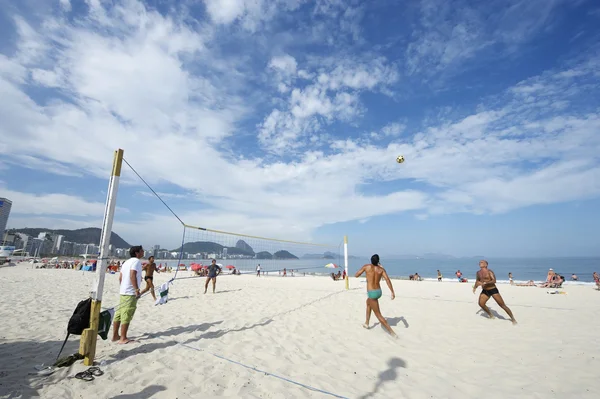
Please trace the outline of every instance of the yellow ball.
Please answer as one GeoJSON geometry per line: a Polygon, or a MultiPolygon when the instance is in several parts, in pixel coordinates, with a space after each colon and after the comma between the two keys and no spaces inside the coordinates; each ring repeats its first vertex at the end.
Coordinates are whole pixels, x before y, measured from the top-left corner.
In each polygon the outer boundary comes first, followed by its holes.
{"type": "Polygon", "coordinates": [[[399,155],[396,159],[397,163],[403,163],[405,160],[403,155],[399,155]]]}

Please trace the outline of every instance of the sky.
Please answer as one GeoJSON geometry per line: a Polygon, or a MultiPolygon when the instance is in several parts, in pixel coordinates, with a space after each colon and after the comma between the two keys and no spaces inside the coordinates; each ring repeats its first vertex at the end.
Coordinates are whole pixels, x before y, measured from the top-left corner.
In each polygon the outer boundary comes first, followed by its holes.
{"type": "MultiPolygon", "coordinates": [[[[590,0],[502,0],[488,2],[429,0],[383,1],[323,0],[78,0],[0,0],[0,196],[14,201],[8,227],[101,228],[114,149],[123,148],[127,162],[154,188],[186,224],[265,237],[337,244],[347,234],[351,255],[444,253],[459,256],[599,256],[600,197],[600,3],[590,0]],[[399,154],[407,159],[402,165],[395,162],[399,154]]],[[[182,225],[150,192],[127,165],[123,166],[113,230],[130,243],[176,248],[182,239],[182,225]]]]}

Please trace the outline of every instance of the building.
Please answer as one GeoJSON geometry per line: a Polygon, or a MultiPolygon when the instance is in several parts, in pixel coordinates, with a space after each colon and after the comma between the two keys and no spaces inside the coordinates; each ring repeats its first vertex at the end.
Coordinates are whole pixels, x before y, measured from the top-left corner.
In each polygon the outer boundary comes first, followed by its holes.
{"type": "Polygon", "coordinates": [[[57,235],[53,235],[53,248],[52,253],[57,255],[61,255],[62,253],[62,249],[64,245],[65,240],[65,236],[56,234],[57,235]]]}
{"type": "Polygon", "coordinates": [[[0,241],[4,241],[4,236],[10,213],[12,205],[12,201],[11,201],[6,198],[0,198],[0,241]]]}

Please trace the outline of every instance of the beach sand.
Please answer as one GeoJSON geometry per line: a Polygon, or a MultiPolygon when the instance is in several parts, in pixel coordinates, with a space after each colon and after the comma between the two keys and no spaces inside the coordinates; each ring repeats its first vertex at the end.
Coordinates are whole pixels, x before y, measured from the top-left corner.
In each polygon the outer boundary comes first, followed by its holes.
{"type": "MultiPolygon", "coordinates": [[[[489,306],[501,317],[492,321],[480,314],[470,284],[394,281],[397,298],[392,302],[386,286],[380,304],[383,313],[400,337],[395,341],[378,325],[369,330],[364,329],[366,289],[364,279],[351,278],[349,291],[344,290],[344,283],[325,277],[223,276],[218,279],[217,294],[202,294],[204,279],[181,279],[171,285],[168,304],[155,307],[150,295],[142,298],[130,329],[130,336],[140,343],[124,345],[98,340],[97,359],[105,373],[90,383],[69,377],[85,369],[81,361],[45,377],[35,375],[35,365],[52,365],[65,336],[67,323],[77,303],[87,296],[96,273],[67,270],[32,269],[28,263],[0,270],[3,304],[0,310],[0,397],[87,398],[182,398],[205,397],[282,398],[325,398],[330,397],[375,398],[597,398],[600,393],[600,337],[600,293],[591,287],[569,286],[566,295],[548,295],[546,289],[501,285],[500,292],[520,323],[514,327],[492,299],[489,306]]],[[[118,275],[107,275],[103,307],[118,304],[118,275]]],[[[79,339],[71,336],[62,356],[77,352],[79,339]]],[[[155,285],[169,280],[174,274],[155,274],[155,285]]],[[[179,272],[180,277],[190,276],[189,272],[179,272]]]]}

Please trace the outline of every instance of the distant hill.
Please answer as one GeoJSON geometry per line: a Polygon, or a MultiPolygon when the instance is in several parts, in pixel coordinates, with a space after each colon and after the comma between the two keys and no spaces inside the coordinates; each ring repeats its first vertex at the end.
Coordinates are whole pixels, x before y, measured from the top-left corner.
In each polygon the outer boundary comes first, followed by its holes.
{"type": "MultiPolygon", "coordinates": [[[[92,227],[91,228],[87,228],[72,230],[64,230],[66,229],[55,230],[44,228],[24,228],[12,229],[9,231],[14,232],[23,233],[35,237],[37,237],[40,232],[48,232],[52,234],[57,234],[65,236],[64,240],[82,244],[93,244],[100,245],[101,229],[92,227]]],[[[112,231],[110,242],[115,248],[129,248],[132,246],[124,240],[116,233],[112,231]]]]}
{"type": "Polygon", "coordinates": [[[267,260],[269,259],[273,259],[273,255],[270,253],[266,251],[261,251],[256,254],[256,259],[263,259],[267,260]]]}
{"type": "MultiPolygon", "coordinates": [[[[224,248],[228,248],[227,249],[228,254],[233,255],[239,255],[254,256],[255,254],[252,248],[241,240],[237,243],[243,242],[245,246],[240,245],[240,247],[227,247],[217,243],[204,241],[190,242],[184,244],[183,249],[184,252],[193,253],[199,253],[203,252],[210,253],[222,253],[224,248]]],[[[179,248],[172,250],[172,252],[178,252],[182,251],[180,246],[179,248]]]]}
{"type": "Polygon", "coordinates": [[[254,254],[254,251],[252,247],[243,240],[238,240],[236,244],[235,248],[245,252],[245,253],[249,253],[254,254]]]}
{"type": "Polygon", "coordinates": [[[273,254],[273,259],[300,259],[286,250],[280,250],[282,251],[278,251],[273,254]]]}
{"type": "Polygon", "coordinates": [[[327,251],[322,254],[306,254],[302,256],[302,259],[335,259],[339,256],[338,255],[332,252],[327,251]]]}

